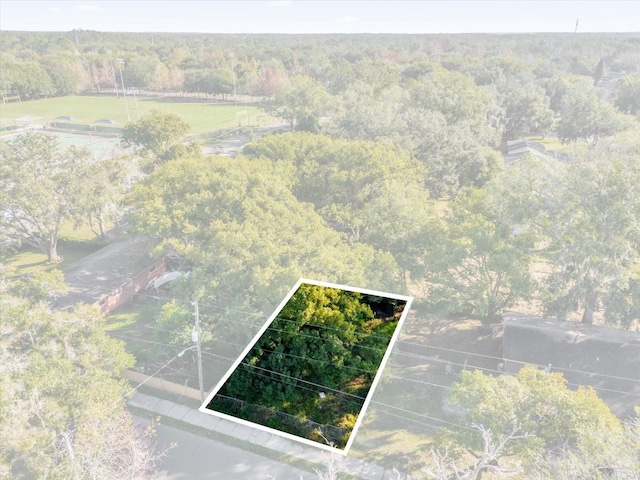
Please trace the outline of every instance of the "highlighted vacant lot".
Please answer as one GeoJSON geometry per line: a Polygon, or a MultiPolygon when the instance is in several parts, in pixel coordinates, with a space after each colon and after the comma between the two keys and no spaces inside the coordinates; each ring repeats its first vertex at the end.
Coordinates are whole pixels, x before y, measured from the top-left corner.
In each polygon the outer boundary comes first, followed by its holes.
{"type": "Polygon", "coordinates": [[[201,411],[224,417],[339,453],[346,454],[352,442],[385,363],[410,307],[411,298],[402,296],[306,280],[300,280],[216,387],[202,406],[201,411]]]}

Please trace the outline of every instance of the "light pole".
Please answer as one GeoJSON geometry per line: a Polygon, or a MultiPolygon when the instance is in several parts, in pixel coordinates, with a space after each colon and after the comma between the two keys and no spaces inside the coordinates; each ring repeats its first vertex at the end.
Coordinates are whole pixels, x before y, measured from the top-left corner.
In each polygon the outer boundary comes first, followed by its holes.
{"type": "Polygon", "coordinates": [[[235,106],[236,122],[237,120],[237,101],[236,80],[236,76],[235,71],[233,67],[233,61],[234,55],[231,51],[228,55],[228,57],[230,61],[231,70],[233,77],[233,82],[234,102],[235,106]]]}
{"type": "Polygon", "coordinates": [[[89,136],[90,144],[92,155],[94,162],[96,161],[96,156],[93,143],[92,134],[90,129],[89,131],[89,136]]]}
{"type": "Polygon", "coordinates": [[[140,116],[139,111],[137,99],[136,94],[134,89],[133,94],[136,111],[137,118],[138,122],[140,120],[140,116]]]}
{"type": "Polygon", "coordinates": [[[201,399],[204,403],[205,398],[203,381],[202,362],[201,342],[200,341],[201,337],[200,332],[200,322],[198,302],[193,302],[194,309],[195,323],[192,333],[192,341],[196,342],[197,353],[198,363],[198,370],[199,384],[201,399]]]}
{"type": "Polygon", "coordinates": [[[117,82],[115,71],[115,70],[111,56],[112,52],[111,50],[107,50],[107,54],[109,55],[109,63],[111,68],[111,72],[113,77],[115,92],[118,99],[119,97],[117,82]]]}
{"type": "Polygon", "coordinates": [[[123,80],[122,71],[122,66],[126,62],[121,58],[117,58],[117,63],[119,66],[120,75],[121,79],[121,85],[126,108],[127,118],[130,123],[131,119],[129,113],[128,104],[126,96],[125,88],[123,80]]]}

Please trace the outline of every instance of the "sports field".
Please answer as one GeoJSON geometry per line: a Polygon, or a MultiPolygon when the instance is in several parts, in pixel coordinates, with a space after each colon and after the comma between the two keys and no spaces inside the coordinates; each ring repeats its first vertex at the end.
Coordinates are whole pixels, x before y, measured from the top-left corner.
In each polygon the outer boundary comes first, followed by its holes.
{"type": "Polygon", "coordinates": [[[23,125],[25,121],[18,120],[24,117],[35,118],[29,123],[40,124],[54,121],[55,117],[66,116],[72,117],[72,123],[90,124],[100,119],[115,120],[114,127],[123,127],[127,122],[127,106],[132,121],[154,110],[177,114],[192,127],[190,133],[195,134],[233,127],[241,123],[246,126],[249,118],[253,119],[264,112],[260,108],[240,103],[236,106],[231,104],[188,102],[177,102],[175,98],[138,98],[134,101],[133,97],[127,95],[126,106],[124,98],[93,96],[68,96],[15,103],[3,104],[0,109],[0,124],[23,125]]]}

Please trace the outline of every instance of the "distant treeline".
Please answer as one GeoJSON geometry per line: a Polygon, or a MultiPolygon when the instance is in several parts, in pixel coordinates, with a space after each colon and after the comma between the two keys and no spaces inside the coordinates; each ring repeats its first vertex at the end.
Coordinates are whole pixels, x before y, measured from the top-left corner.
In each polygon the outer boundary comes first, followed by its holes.
{"type": "Polygon", "coordinates": [[[224,95],[234,92],[269,97],[286,77],[303,74],[313,77],[333,93],[347,86],[349,78],[341,74],[349,66],[357,71],[379,72],[381,76],[391,71],[409,74],[416,64],[426,60],[437,61],[447,68],[472,75],[478,84],[492,83],[515,62],[529,65],[536,77],[550,77],[560,72],[585,76],[598,76],[599,65],[619,74],[637,74],[640,63],[640,34],[440,35],[287,35],[263,34],[259,35],[139,33],[111,33],[81,30],[68,32],[2,32],[0,87],[8,99],[19,96],[21,100],[114,88],[120,84],[120,70],[126,87],[163,91],[185,91],[224,95]]]}

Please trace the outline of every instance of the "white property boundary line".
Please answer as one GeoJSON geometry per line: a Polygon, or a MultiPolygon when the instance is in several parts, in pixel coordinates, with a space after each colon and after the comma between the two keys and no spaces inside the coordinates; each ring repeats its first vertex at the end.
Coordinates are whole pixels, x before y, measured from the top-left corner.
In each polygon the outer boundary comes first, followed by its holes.
{"type": "Polygon", "coordinates": [[[358,429],[363,420],[365,413],[396,341],[411,307],[413,297],[377,291],[348,286],[301,278],[288,293],[277,308],[228,370],[199,408],[200,412],[216,416],[247,426],[271,433],[318,448],[346,456],[354,440],[358,429]],[[344,450],[326,445],[285,432],[206,408],[213,398],[275,319],[293,295],[303,283],[332,288],[387,298],[406,301],[406,304],[393,334],[389,342],[376,374],[363,404],[344,450]]]}

